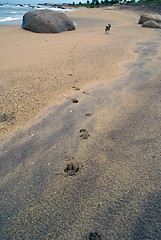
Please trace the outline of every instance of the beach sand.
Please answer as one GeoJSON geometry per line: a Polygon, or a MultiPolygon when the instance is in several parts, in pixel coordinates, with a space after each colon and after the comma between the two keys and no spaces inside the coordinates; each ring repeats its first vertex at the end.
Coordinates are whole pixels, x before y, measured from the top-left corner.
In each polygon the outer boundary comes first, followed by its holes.
{"type": "Polygon", "coordinates": [[[37,34],[26,31],[17,26],[0,26],[1,78],[1,100],[2,114],[0,115],[1,123],[0,167],[1,197],[0,209],[1,213],[1,222],[0,239],[47,239],[108,240],[124,239],[128,240],[141,239],[160,239],[160,233],[160,190],[159,181],[160,165],[159,161],[160,155],[159,147],[161,138],[160,131],[160,81],[161,77],[160,66],[161,55],[160,30],[146,29],[137,24],[140,15],[136,12],[109,7],[102,9],[90,9],[82,8],[66,14],[76,23],[76,31],[53,34],[37,34]],[[113,27],[108,35],[104,35],[104,28],[109,22],[113,27]]]}
{"type": "Polygon", "coordinates": [[[125,61],[133,60],[135,57],[131,50],[140,35],[144,38],[144,31],[140,31],[140,26],[137,25],[138,16],[134,13],[132,17],[122,12],[119,13],[116,11],[96,9],[80,9],[82,10],[74,11],[67,14],[71,17],[76,24],[76,31],[66,32],[59,34],[37,34],[21,29],[20,26],[0,26],[0,47],[1,57],[0,61],[1,75],[1,113],[8,115],[8,120],[1,123],[1,134],[2,136],[28,124],[30,120],[47,107],[63,100],[75,90],[71,87],[77,87],[82,88],[88,84],[103,82],[107,82],[118,77],[122,74],[126,73],[127,69],[123,69],[120,65],[125,61]],[[105,36],[104,30],[107,23],[112,23],[112,28],[109,36],[105,36]]]}

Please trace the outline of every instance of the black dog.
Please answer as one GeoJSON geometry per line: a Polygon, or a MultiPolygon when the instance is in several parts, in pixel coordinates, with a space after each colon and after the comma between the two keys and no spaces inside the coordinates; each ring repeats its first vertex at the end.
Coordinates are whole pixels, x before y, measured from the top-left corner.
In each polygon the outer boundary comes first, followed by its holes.
{"type": "Polygon", "coordinates": [[[105,29],[105,34],[107,34],[108,32],[108,35],[111,27],[111,24],[108,24],[105,29]]]}

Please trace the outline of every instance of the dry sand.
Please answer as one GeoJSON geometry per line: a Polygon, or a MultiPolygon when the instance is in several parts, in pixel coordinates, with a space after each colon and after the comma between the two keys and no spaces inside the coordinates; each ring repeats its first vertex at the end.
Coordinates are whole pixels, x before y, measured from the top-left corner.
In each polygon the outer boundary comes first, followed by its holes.
{"type": "Polygon", "coordinates": [[[2,112],[7,120],[2,122],[2,143],[0,147],[0,179],[1,195],[0,210],[1,214],[0,239],[17,239],[102,240],[118,240],[160,239],[160,147],[161,136],[160,131],[160,83],[161,75],[160,71],[161,49],[160,38],[161,34],[160,30],[144,29],[137,24],[139,17],[137,13],[130,11],[119,11],[114,8],[110,9],[84,9],[67,13],[77,25],[77,30],[54,35],[50,34],[36,34],[22,30],[18,27],[0,26],[1,54],[2,112]],[[112,23],[112,28],[109,35],[104,35],[104,28],[107,23],[112,23]],[[78,99],[78,103],[72,103],[73,98],[78,99]]]}
{"type": "Polygon", "coordinates": [[[37,34],[26,31],[17,26],[0,26],[0,50],[1,56],[0,61],[1,77],[0,81],[1,87],[1,114],[7,114],[8,120],[1,123],[1,136],[5,135],[18,128],[23,126],[39,113],[47,107],[65,99],[68,94],[74,91],[71,87],[77,87],[82,88],[88,84],[103,82],[107,82],[118,77],[122,74],[126,73],[128,69],[124,69],[119,65],[126,61],[132,60],[136,56],[131,52],[135,42],[139,39],[141,34],[144,39],[144,30],[140,31],[140,26],[137,25],[138,17],[135,13],[127,13],[108,10],[96,9],[83,9],[71,12],[67,14],[73,19],[76,24],[76,31],[70,32],[66,32],[59,34],[37,34]],[[104,28],[107,23],[112,23],[112,29],[109,36],[104,34],[104,28]]]}

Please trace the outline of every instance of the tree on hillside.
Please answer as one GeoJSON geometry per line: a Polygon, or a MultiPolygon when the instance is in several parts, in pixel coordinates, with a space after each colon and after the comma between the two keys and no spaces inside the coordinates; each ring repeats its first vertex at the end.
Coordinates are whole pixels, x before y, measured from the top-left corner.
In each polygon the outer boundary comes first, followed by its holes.
{"type": "Polygon", "coordinates": [[[104,1],[105,5],[109,5],[107,4],[111,3],[107,0],[104,1]]]}
{"type": "Polygon", "coordinates": [[[99,5],[99,1],[97,0],[92,0],[92,4],[95,5],[99,5]]]}

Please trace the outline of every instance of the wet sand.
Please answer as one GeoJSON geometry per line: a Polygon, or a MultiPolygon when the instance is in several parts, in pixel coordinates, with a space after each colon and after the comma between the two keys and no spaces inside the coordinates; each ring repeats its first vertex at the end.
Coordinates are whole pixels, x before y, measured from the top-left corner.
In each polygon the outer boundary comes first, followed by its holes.
{"type": "MultiPolygon", "coordinates": [[[[76,32],[68,33],[63,33],[64,39],[56,35],[62,43],[68,38],[77,43],[78,37],[82,43],[73,49],[70,57],[64,53],[65,58],[63,66],[58,65],[57,72],[58,80],[62,79],[60,87],[53,90],[54,96],[49,91],[52,61],[58,64],[59,60],[66,48],[63,44],[59,56],[53,56],[49,62],[48,73],[44,71],[38,75],[48,81],[39,85],[46,84],[47,92],[40,94],[41,89],[34,88],[33,91],[40,102],[46,99],[45,105],[37,109],[34,104],[31,96],[24,104],[28,110],[28,103],[35,109],[28,118],[23,118],[23,114],[17,115],[17,119],[30,119],[30,124],[26,121],[23,128],[15,121],[12,131],[15,125],[19,130],[11,134],[5,134],[0,148],[1,180],[1,224],[0,239],[94,239],[98,240],[115,239],[160,239],[160,187],[159,183],[160,173],[160,153],[159,149],[160,141],[160,81],[161,77],[160,66],[161,55],[160,42],[161,32],[157,30],[143,29],[136,24],[137,14],[132,12],[111,10],[84,10],[70,13],[74,20],[81,23],[76,32]],[[109,35],[105,36],[101,27],[105,20],[105,15],[112,23],[112,29],[109,35]],[[59,72],[64,67],[70,71],[59,72]],[[50,105],[45,111],[40,111],[50,105]],[[36,117],[37,112],[42,112],[36,117]]],[[[32,66],[31,76],[35,77],[34,73],[39,62],[32,66]]],[[[13,72],[16,62],[9,69],[14,77],[13,72]]],[[[30,37],[32,33],[27,33],[30,37]]],[[[40,37],[45,39],[45,35],[40,37]]]]}

